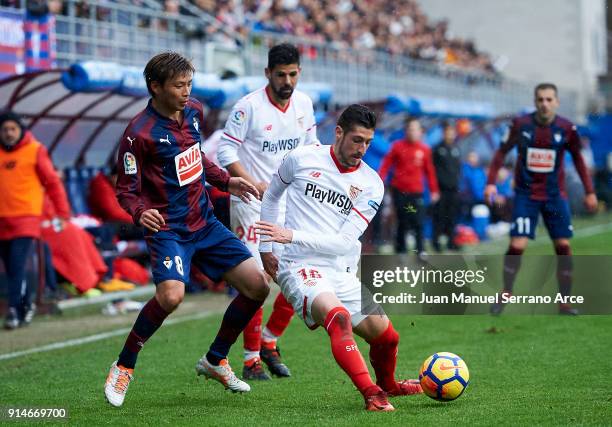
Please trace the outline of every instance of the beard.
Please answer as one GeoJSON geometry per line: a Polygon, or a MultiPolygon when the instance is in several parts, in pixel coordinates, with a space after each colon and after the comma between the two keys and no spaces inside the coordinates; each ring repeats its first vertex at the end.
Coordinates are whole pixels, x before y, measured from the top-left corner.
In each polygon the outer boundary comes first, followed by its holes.
{"type": "Polygon", "coordinates": [[[281,99],[285,100],[290,98],[291,97],[294,90],[295,89],[290,86],[284,86],[278,89],[271,85],[275,95],[280,99],[281,99]]]}

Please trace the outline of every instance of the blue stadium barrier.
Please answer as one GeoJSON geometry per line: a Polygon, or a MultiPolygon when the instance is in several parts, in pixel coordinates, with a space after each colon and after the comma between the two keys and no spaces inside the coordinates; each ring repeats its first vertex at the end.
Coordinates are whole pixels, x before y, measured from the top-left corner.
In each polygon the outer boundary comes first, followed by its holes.
{"type": "Polygon", "coordinates": [[[88,205],[89,187],[90,181],[101,171],[105,173],[109,172],[107,167],[100,168],[96,167],[83,167],[79,168],[69,167],[64,170],[64,184],[73,215],[87,214],[86,215],[92,214],[88,205]]]}
{"type": "MultiPolygon", "coordinates": [[[[115,63],[91,61],[86,61],[73,64],[62,76],[62,82],[67,89],[77,92],[97,92],[112,91],[123,95],[134,96],[148,96],[147,87],[142,75],[142,69],[131,66],[125,66],[115,63]]],[[[266,79],[262,77],[241,77],[233,79],[222,79],[215,74],[195,73],[193,80],[192,95],[213,109],[229,107],[246,94],[266,84],[266,79]]],[[[329,102],[333,94],[331,84],[311,82],[299,84],[299,88],[309,95],[315,104],[329,102]]]]}
{"type": "Polygon", "coordinates": [[[492,118],[497,114],[493,104],[488,102],[464,101],[450,100],[450,99],[419,96],[418,97],[393,94],[387,97],[385,110],[390,113],[406,113],[419,116],[446,117],[451,117],[476,119],[487,119],[492,118]]]}

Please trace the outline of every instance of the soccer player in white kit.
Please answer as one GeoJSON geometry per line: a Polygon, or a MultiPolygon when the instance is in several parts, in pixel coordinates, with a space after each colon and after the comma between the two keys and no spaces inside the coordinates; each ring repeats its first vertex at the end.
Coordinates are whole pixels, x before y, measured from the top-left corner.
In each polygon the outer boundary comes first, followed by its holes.
{"type": "Polygon", "coordinates": [[[355,104],[348,107],[339,117],[335,131],[335,144],[330,146],[320,145],[301,147],[288,154],[272,179],[262,201],[261,220],[257,224],[257,232],[261,235],[260,254],[266,272],[276,279],[284,295],[309,328],[324,327],[330,338],[334,358],[365,398],[366,409],[372,411],[390,411],[395,410],[386,397],[422,393],[418,380],[395,381],[395,371],[399,337],[388,318],[377,304],[362,307],[360,282],[356,274],[361,245],[358,239],[376,214],[384,194],[384,186],[377,173],[361,160],[373,138],[376,121],[375,114],[362,105],[355,104]],[[376,375],[376,385],[372,381],[364,360],[354,340],[353,330],[370,344],[370,359],[376,375]],[[278,224],[279,201],[286,191],[287,205],[284,227],[278,224]],[[272,241],[286,245],[279,260],[272,251],[272,241]]]}
{"type": "MultiPolygon", "coordinates": [[[[224,129],[217,156],[221,165],[227,169],[231,176],[241,177],[255,185],[262,195],[285,155],[300,146],[317,142],[316,127],[312,102],[307,95],[295,89],[300,73],[300,59],[298,49],[290,44],[281,44],[270,48],[268,55],[268,65],[265,71],[268,82],[266,86],[247,95],[237,102],[230,114],[224,129]]],[[[289,369],[282,363],[276,342],[288,325],[293,315],[293,308],[280,293],[274,303],[273,311],[262,333],[263,310],[259,310],[244,331],[245,361],[242,378],[266,380],[270,378],[261,365],[260,358],[265,362],[272,374],[283,377],[291,376],[289,369]]],[[[247,246],[262,268],[258,248],[259,238],[255,231],[255,222],[259,220],[261,204],[257,199],[248,204],[233,196],[230,201],[230,219],[231,229],[247,246]]],[[[280,216],[284,216],[284,197],[281,202],[280,216]]],[[[282,245],[278,245],[277,250],[282,250],[282,245]]]]}

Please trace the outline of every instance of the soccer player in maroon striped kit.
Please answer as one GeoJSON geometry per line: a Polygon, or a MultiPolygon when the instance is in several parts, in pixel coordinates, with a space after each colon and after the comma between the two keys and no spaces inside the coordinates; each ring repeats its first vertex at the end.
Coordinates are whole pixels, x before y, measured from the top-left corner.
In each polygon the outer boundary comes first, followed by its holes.
{"type": "MultiPolygon", "coordinates": [[[[536,112],[513,119],[509,135],[496,152],[489,170],[484,199],[489,202],[494,198],[496,191],[495,181],[506,154],[516,146],[518,153],[515,170],[515,196],[509,246],[504,260],[503,293],[512,294],[514,281],[520,267],[522,254],[526,247],[529,239],[534,239],[538,218],[541,213],[558,257],[557,274],[560,294],[565,297],[570,295],[572,282],[572,268],[571,249],[569,241],[573,234],[564,178],[564,159],[566,149],[570,153],[585,190],[584,203],[587,210],[594,211],[597,206],[597,200],[592,183],[580,151],[580,138],[574,124],[568,120],[556,114],[559,104],[557,88],[553,83],[541,83],[535,87],[534,93],[536,112]]],[[[562,302],[559,306],[559,314],[575,315],[579,312],[568,304],[562,302]]],[[[491,313],[498,316],[503,311],[504,305],[501,301],[491,306],[491,313]]]]}

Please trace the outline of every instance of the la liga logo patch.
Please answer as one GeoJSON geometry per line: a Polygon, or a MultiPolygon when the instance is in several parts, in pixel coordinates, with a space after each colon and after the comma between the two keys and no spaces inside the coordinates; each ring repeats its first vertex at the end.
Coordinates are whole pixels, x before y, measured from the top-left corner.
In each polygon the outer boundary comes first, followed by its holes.
{"type": "Polygon", "coordinates": [[[124,173],[127,175],[136,174],[137,172],[137,165],[135,156],[131,153],[127,151],[124,155],[123,159],[124,169],[124,173]]]}
{"type": "Polygon", "coordinates": [[[246,113],[241,110],[237,110],[232,113],[231,121],[235,124],[240,125],[244,122],[246,117],[246,113]]]}

